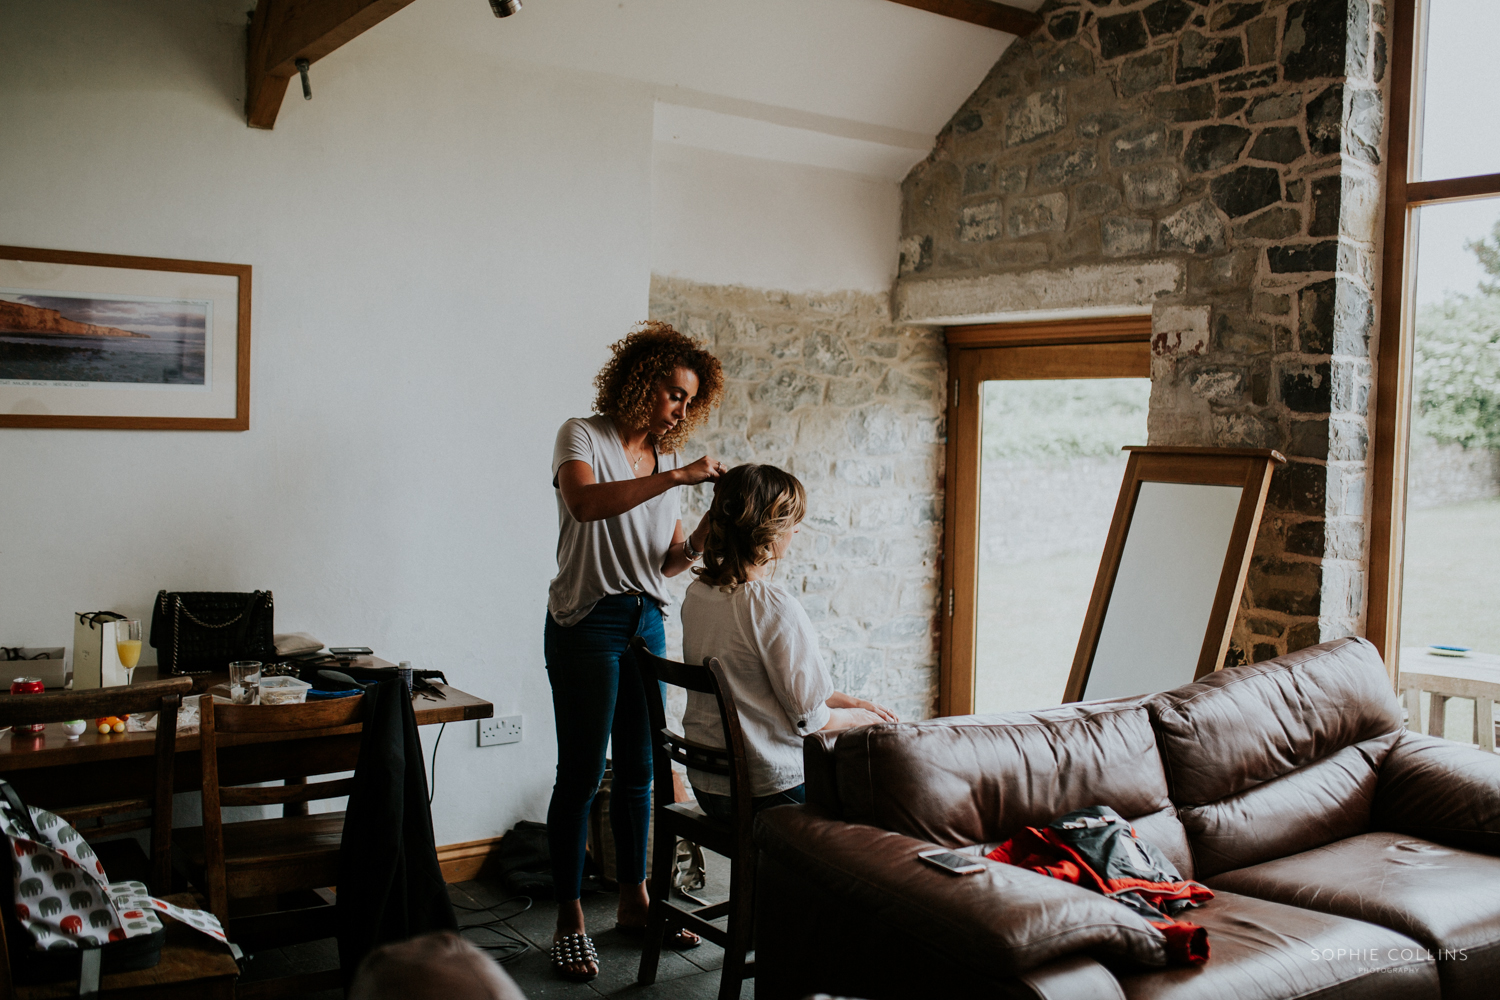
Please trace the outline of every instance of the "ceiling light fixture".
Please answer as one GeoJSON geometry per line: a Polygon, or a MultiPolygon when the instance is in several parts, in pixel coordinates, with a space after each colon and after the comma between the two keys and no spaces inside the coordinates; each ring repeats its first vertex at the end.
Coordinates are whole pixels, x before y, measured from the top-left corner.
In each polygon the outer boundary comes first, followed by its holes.
{"type": "Polygon", "coordinates": [[[510,16],[519,12],[522,8],[522,4],[521,0],[488,0],[494,14],[498,18],[502,18],[510,16]]]}

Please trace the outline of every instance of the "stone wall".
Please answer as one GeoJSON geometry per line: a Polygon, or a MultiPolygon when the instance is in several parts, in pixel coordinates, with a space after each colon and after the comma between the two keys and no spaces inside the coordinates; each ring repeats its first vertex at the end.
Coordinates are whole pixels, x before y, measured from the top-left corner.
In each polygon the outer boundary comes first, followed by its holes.
{"type": "MultiPolygon", "coordinates": [[[[808,489],[808,516],[777,575],[799,596],[820,634],[823,654],[839,689],[886,704],[905,718],[925,718],[936,712],[941,529],[943,512],[945,352],[939,330],[893,324],[886,297],[852,292],[804,295],[652,277],[650,314],[705,342],[722,362],[727,380],[723,405],[684,453],[690,460],[708,450],[730,465],[751,462],[774,464],[796,475],[808,489]]],[[[684,525],[691,529],[712,496],[707,487],[684,491],[684,525]]],[[[669,622],[669,650],[681,639],[676,618],[669,622]]]]}
{"type": "Polygon", "coordinates": [[[1261,659],[1361,629],[1363,610],[1365,471],[1382,155],[1385,7],[1362,0],[1052,0],[1043,7],[1045,27],[1014,44],[944,130],[932,155],[905,180],[901,275],[894,296],[898,319],[929,323],[960,316],[1152,308],[1153,323],[1151,443],[1275,447],[1292,460],[1276,473],[1231,654],[1232,659],[1261,659]]]}

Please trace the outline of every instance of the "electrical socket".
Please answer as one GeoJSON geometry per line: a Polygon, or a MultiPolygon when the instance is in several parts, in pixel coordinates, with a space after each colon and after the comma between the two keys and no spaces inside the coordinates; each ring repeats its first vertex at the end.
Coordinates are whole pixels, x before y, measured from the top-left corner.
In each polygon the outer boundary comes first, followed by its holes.
{"type": "Polygon", "coordinates": [[[510,716],[478,720],[478,745],[482,747],[520,742],[522,738],[522,715],[510,716]]]}

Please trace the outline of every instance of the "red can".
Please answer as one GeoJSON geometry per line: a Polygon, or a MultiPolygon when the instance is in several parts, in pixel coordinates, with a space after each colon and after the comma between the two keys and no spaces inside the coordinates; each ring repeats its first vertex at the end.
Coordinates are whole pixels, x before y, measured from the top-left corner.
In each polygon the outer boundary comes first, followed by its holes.
{"type": "MultiPolygon", "coordinates": [[[[10,691],[11,695],[33,693],[42,693],[45,689],[45,685],[42,679],[33,677],[18,677],[11,682],[10,691]]],[[[41,723],[18,725],[13,728],[17,733],[28,733],[37,734],[45,731],[45,724],[41,723]]]]}

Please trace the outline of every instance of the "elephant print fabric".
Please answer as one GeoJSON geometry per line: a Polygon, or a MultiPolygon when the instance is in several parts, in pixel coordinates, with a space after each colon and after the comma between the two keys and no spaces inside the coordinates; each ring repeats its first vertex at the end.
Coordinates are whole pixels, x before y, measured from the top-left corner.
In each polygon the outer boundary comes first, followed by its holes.
{"type": "Polygon", "coordinates": [[[8,839],[14,861],[15,916],[32,936],[35,949],[94,947],[159,931],[163,913],[227,945],[223,929],[212,913],[184,909],[152,897],[144,884],[131,881],[109,883],[104,868],[88,845],[68,823],[48,811],[28,806],[29,823],[18,816],[12,804],[0,799],[0,830],[8,839]]]}

